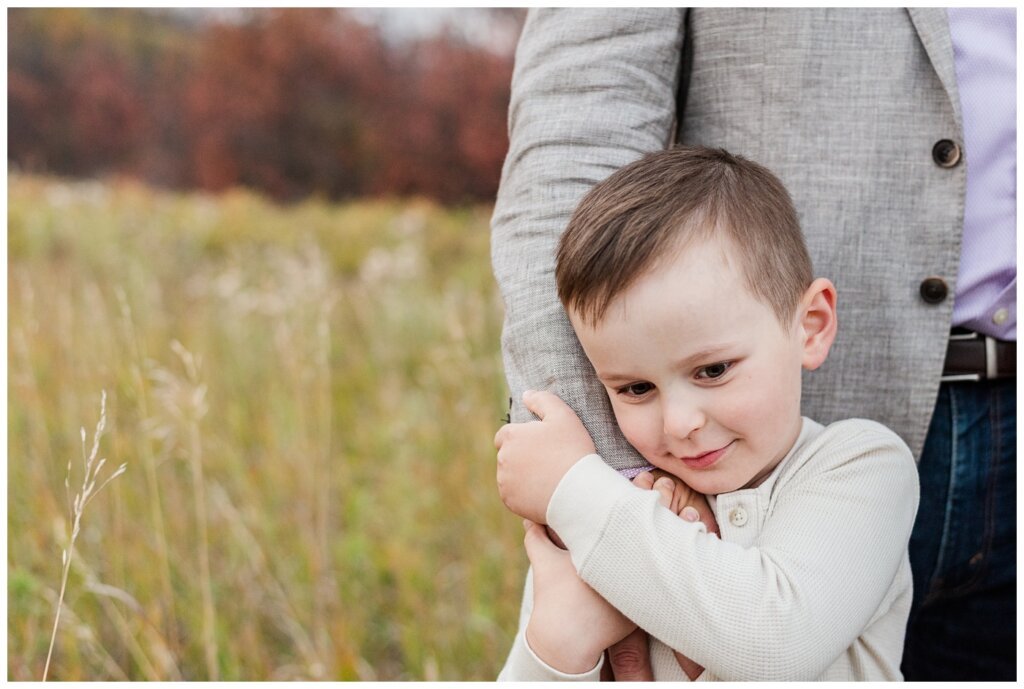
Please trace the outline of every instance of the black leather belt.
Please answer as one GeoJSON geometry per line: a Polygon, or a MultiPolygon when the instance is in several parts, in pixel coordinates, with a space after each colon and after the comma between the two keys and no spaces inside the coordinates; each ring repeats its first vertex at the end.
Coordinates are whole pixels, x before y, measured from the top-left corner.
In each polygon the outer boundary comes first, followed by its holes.
{"type": "Polygon", "coordinates": [[[954,328],[951,332],[947,348],[942,378],[942,382],[975,381],[1015,377],[1016,373],[1016,342],[999,340],[964,328],[954,328]]]}

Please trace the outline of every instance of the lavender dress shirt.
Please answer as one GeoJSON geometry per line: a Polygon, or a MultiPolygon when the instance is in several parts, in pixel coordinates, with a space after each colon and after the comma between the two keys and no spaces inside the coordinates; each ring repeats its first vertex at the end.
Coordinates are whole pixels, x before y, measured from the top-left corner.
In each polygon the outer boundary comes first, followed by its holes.
{"type": "Polygon", "coordinates": [[[952,320],[952,324],[1005,340],[1016,340],[1016,10],[1012,8],[960,9],[948,8],[948,14],[963,121],[964,149],[967,168],[967,182],[961,255],[952,320]]]}

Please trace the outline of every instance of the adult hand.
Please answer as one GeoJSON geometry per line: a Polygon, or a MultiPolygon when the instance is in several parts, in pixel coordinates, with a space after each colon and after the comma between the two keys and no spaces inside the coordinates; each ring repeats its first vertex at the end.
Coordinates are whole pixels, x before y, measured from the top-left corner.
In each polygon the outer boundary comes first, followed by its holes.
{"type": "MultiPolygon", "coordinates": [[[[638,628],[625,638],[608,648],[607,653],[607,664],[602,668],[601,681],[654,681],[653,672],[650,660],[648,633],[638,628]]],[[[678,652],[674,652],[677,661],[690,680],[694,680],[705,670],[699,664],[678,652]]]]}
{"type": "Polygon", "coordinates": [[[497,450],[497,480],[499,493],[503,502],[513,512],[540,525],[546,522],[546,511],[552,495],[562,477],[578,460],[596,451],[592,439],[572,409],[553,393],[528,391],[522,396],[526,407],[541,420],[532,422],[508,424],[499,429],[493,441],[497,450]]]}
{"type": "Polygon", "coordinates": [[[636,629],[636,625],[615,609],[579,577],[572,563],[568,552],[557,547],[548,537],[543,527],[533,522],[523,521],[527,529],[524,542],[533,571],[533,609],[525,632],[528,644],[535,654],[550,666],[565,673],[576,674],[587,672],[595,667],[605,649],[619,641],[636,629]]]}
{"type": "Polygon", "coordinates": [[[654,681],[649,652],[649,642],[648,635],[643,629],[637,628],[623,639],[609,647],[607,651],[607,663],[602,669],[601,681],[654,681]]]}

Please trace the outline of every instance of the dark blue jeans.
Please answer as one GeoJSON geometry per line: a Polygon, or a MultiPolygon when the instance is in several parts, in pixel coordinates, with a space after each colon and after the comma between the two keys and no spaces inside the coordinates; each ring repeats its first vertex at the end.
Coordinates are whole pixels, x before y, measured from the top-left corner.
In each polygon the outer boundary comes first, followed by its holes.
{"type": "Polygon", "coordinates": [[[910,543],[914,593],[902,665],[905,680],[1015,680],[1016,667],[1016,379],[942,384],[919,466],[921,489],[920,506],[910,543]]]}

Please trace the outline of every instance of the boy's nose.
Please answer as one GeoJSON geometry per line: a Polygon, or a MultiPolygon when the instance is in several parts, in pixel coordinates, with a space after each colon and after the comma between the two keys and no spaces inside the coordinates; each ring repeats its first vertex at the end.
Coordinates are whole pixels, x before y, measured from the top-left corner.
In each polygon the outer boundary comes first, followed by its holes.
{"type": "Polygon", "coordinates": [[[700,407],[691,400],[687,401],[669,398],[665,402],[662,412],[663,416],[663,433],[669,438],[680,440],[686,439],[695,431],[703,427],[706,422],[706,416],[700,407]]]}

